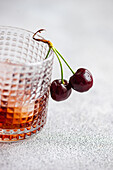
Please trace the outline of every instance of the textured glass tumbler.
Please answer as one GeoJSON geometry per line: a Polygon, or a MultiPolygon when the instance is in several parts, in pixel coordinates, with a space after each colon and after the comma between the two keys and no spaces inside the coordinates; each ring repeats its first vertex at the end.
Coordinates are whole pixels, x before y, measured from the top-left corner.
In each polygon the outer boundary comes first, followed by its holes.
{"type": "Polygon", "coordinates": [[[33,33],[22,29],[10,27],[6,27],[0,26],[0,142],[11,141],[16,141],[25,139],[35,134],[41,130],[46,122],[49,93],[49,91],[51,78],[53,61],[53,52],[51,51],[49,56],[46,60],[45,58],[48,51],[48,45],[36,41],[32,39],[33,33]]]}

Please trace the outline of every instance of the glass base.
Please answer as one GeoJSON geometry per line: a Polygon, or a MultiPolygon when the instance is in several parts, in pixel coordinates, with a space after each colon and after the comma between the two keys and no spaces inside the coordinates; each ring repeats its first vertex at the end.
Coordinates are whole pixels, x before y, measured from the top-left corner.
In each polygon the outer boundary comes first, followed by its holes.
{"type": "Polygon", "coordinates": [[[19,129],[15,130],[17,129],[12,130],[14,129],[8,130],[9,129],[5,130],[7,129],[3,130],[0,130],[3,132],[0,132],[0,142],[16,142],[22,140],[28,139],[29,137],[33,136],[38,133],[40,132],[44,125],[45,125],[46,121],[44,122],[42,122],[44,123],[40,125],[36,125],[36,127],[33,126],[25,128],[19,129]]]}

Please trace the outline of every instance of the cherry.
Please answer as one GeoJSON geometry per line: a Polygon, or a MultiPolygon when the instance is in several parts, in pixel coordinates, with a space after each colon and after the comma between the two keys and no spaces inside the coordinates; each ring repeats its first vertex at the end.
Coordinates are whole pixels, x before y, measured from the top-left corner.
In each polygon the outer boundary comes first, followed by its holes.
{"type": "Polygon", "coordinates": [[[53,100],[58,101],[62,101],[66,99],[70,96],[72,90],[70,85],[67,80],[63,80],[63,84],[61,79],[57,79],[59,80],[54,80],[51,85],[50,89],[50,93],[53,100]]]}
{"type": "Polygon", "coordinates": [[[92,87],[93,83],[93,79],[92,75],[87,69],[83,68],[79,68],[76,73],[72,76],[70,78],[69,82],[72,88],[77,91],[79,92],[83,92],[87,91],[92,87]]]}

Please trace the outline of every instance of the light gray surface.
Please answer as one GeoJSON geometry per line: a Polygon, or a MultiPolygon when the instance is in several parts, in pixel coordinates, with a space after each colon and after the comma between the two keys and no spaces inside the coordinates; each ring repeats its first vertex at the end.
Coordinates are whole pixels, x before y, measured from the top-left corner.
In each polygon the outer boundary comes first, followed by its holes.
{"type": "MultiPolygon", "coordinates": [[[[16,1],[14,0],[0,0],[0,25],[8,25],[20,27],[34,31],[40,28],[46,28],[47,31],[45,35],[50,39],[68,61],[73,68],[86,67],[93,73],[94,79],[94,86],[88,93],[80,94],[73,91],[73,93],[69,99],[65,102],[57,103],[50,99],[49,103],[48,118],[47,124],[40,134],[33,138],[23,142],[7,144],[0,143],[0,170],[54,170],[100,170],[113,170],[113,86],[113,66],[112,68],[113,60],[113,0],[68,0],[70,1],[62,0],[53,1],[51,0],[23,0],[16,1]]],[[[54,62],[53,79],[59,78],[60,72],[57,60],[55,58],[54,62]]],[[[65,78],[68,79],[71,74],[64,65],[65,73],[65,78]]]]}

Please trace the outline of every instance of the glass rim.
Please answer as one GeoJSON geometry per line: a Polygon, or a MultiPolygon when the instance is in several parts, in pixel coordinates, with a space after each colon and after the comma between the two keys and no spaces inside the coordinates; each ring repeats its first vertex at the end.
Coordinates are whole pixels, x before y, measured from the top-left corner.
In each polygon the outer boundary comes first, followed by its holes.
{"type": "MultiPolygon", "coordinates": [[[[53,57],[51,54],[48,58],[41,60],[43,61],[38,61],[35,63],[23,63],[25,64],[21,63],[10,63],[9,61],[9,63],[4,61],[0,61],[0,64],[14,66],[31,66],[42,65],[42,64],[52,60],[53,58],[53,57]]],[[[35,33],[26,29],[20,28],[21,27],[8,26],[0,25],[0,30],[2,28],[6,29],[4,28],[11,28],[9,29],[13,28],[11,29],[17,29],[18,30],[27,32],[31,34],[33,34],[35,33]]],[[[51,48],[51,51],[53,54],[52,50],[51,48]]],[[[38,42],[39,44],[41,43],[39,42],[38,42]]]]}

